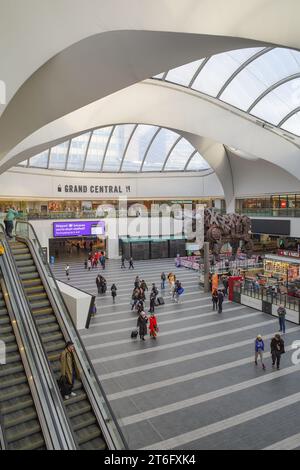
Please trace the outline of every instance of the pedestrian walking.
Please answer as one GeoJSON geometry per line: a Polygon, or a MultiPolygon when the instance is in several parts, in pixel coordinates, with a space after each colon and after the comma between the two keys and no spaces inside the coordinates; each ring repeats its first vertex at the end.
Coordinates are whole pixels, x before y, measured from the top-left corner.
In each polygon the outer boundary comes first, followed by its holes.
{"type": "Polygon", "coordinates": [[[218,290],[218,313],[221,314],[223,310],[224,295],[222,291],[220,290],[218,290]]]}
{"type": "Polygon", "coordinates": [[[73,343],[70,341],[67,342],[64,350],[61,355],[60,362],[61,360],[61,369],[60,388],[65,400],[67,400],[71,397],[76,397],[76,393],[73,390],[76,379],[80,381],[80,370],[77,364],[77,359],[75,355],[75,348],[73,343]]]}
{"type": "Polygon", "coordinates": [[[213,311],[217,311],[218,309],[218,293],[217,289],[214,289],[212,293],[213,310],[213,311]]]}
{"type": "Polygon", "coordinates": [[[88,261],[87,258],[84,262],[84,267],[86,271],[88,267],[88,261]]]}
{"type": "Polygon", "coordinates": [[[152,291],[150,295],[150,307],[149,311],[150,313],[154,313],[155,309],[155,305],[156,297],[155,293],[152,291]]]}
{"type": "Polygon", "coordinates": [[[229,285],[227,276],[224,276],[222,282],[223,282],[224,290],[224,295],[227,296],[228,292],[228,285],[229,285]]]}
{"type": "Polygon", "coordinates": [[[148,319],[144,311],[142,311],[139,315],[137,321],[137,328],[139,328],[139,333],[140,339],[144,341],[147,334],[147,327],[148,319]]]}
{"type": "Polygon", "coordinates": [[[113,299],[113,303],[115,303],[115,301],[117,294],[117,288],[115,284],[114,283],[111,287],[111,294],[113,299]]]}
{"type": "Polygon", "coordinates": [[[265,363],[264,365],[263,355],[265,348],[264,342],[261,335],[258,335],[255,341],[255,364],[257,367],[258,363],[258,357],[260,357],[263,370],[266,370],[265,363]]]}
{"type": "Polygon", "coordinates": [[[129,269],[134,269],[133,260],[132,256],[131,258],[130,256],[129,265],[129,269]]]}
{"type": "Polygon", "coordinates": [[[150,337],[154,339],[156,339],[157,335],[158,330],[159,332],[157,321],[156,315],[155,317],[154,313],[151,313],[149,321],[149,325],[150,337]]]}
{"type": "Polygon", "coordinates": [[[285,349],[284,342],[280,335],[276,334],[272,340],[271,343],[272,367],[273,366],[274,368],[276,363],[277,367],[277,371],[278,370],[280,369],[281,355],[285,353],[285,349]]]}
{"type": "Polygon", "coordinates": [[[122,261],[120,262],[122,262],[121,267],[121,269],[126,269],[126,265],[125,264],[126,259],[123,255],[122,257],[122,261]]]}
{"type": "Polygon", "coordinates": [[[101,276],[99,274],[96,278],[96,284],[98,292],[98,294],[101,294],[101,290],[102,286],[101,276]]]}
{"type": "Polygon", "coordinates": [[[161,275],[161,290],[165,290],[166,276],[167,275],[163,272],[161,275]]]}
{"type": "Polygon", "coordinates": [[[88,271],[90,271],[92,267],[92,264],[91,259],[88,259],[87,265],[88,269],[88,271]]]}
{"type": "Polygon", "coordinates": [[[70,267],[68,263],[65,268],[65,271],[67,279],[70,280],[70,267]]]}
{"type": "Polygon", "coordinates": [[[281,331],[284,335],[286,331],[286,310],[284,306],[282,305],[280,305],[277,311],[279,319],[280,333],[281,331]]]}

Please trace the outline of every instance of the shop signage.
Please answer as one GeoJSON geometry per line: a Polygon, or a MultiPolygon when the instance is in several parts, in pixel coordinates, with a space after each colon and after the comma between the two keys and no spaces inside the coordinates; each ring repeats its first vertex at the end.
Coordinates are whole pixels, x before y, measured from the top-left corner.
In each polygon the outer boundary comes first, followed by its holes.
{"type": "Polygon", "coordinates": [[[76,185],[72,185],[68,184],[64,185],[59,184],[56,190],[60,193],[74,194],[83,194],[87,193],[96,194],[120,194],[131,193],[131,186],[129,185],[124,186],[120,185],[79,185],[81,184],[76,185]]]}
{"type": "Polygon", "coordinates": [[[295,258],[300,258],[300,252],[294,251],[279,250],[278,253],[279,257],[280,256],[295,258]]]}
{"type": "Polygon", "coordinates": [[[53,231],[54,237],[66,237],[87,236],[97,235],[104,236],[105,234],[105,221],[77,221],[71,222],[53,222],[53,231]]]}

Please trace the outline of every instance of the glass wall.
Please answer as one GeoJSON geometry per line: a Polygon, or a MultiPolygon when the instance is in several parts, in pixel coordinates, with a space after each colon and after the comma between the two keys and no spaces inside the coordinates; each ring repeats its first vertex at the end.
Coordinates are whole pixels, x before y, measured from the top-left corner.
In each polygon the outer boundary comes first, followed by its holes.
{"type": "Polygon", "coordinates": [[[266,197],[249,198],[236,200],[236,212],[242,214],[253,216],[287,217],[300,217],[300,194],[284,194],[282,195],[273,195],[266,197]]]}
{"type": "MultiPolygon", "coordinates": [[[[45,219],[68,219],[95,218],[127,216],[127,212],[119,214],[119,200],[63,200],[41,201],[20,201],[0,200],[0,221],[3,221],[6,212],[9,207],[13,207],[20,212],[20,216],[24,217],[30,220],[45,219]]],[[[196,204],[203,204],[207,207],[217,207],[219,211],[225,212],[225,201],[209,198],[204,199],[186,200],[128,200],[127,209],[133,208],[128,215],[133,217],[139,214],[143,215],[143,211],[138,208],[142,205],[146,207],[145,216],[150,213],[152,205],[162,205],[169,206],[179,204],[181,205],[188,204],[190,209],[196,209],[196,204]]]]}

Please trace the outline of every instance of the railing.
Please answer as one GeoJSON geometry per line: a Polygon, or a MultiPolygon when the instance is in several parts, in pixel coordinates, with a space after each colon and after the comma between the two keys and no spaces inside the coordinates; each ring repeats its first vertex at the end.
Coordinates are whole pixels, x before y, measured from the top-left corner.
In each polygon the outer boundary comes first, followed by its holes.
{"type": "Polygon", "coordinates": [[[34,229],[29,222],[17,220],[15,229],[17,237],[24,238],[32,244],[38,257],[37,262],[40,262],[40,266],[44,271],[45,276],[48,278],[48,289],[46,288],[48,295],[53,302],[54,311],[59,312],[59,322],[62,326],[63,321],[63,330],[67,331],[69,338],[76,346],[76,353],[86,382],[87,390],[90,394],[90,398],[96,415],[100,416],[99,422],[103,424],[102,431],[110,449],[118,449],[116,450],[128,449],[128,446],[117,420],[107,398],[103,388],[99,381],[91,361],[72,319],[61,293],[56,280],[34,229]]]}
{"type": "Polygon", "coordinates": [[[286,308],[300,313],[300,298],[291,296],[290,295],[274,292],[270,289],[263,287],[256,287],[247,282],[244,286],[237,284],[234,287],[234,291],[242,295],[245,295],[252,298],[267,302],[271,304],[279,306],[282,305],[286,308]]]}
{"type": "Polygon", "coordinates": [[[29,370],[24,362],[27,358],[33,371],[28,375],[35,377],[35,381],[30,381],[30,385],[32,394],[41,422],[45,424],[46,419],[49,431],[44,428],[43,431],[46,442],[52,440],[52,445],[55,450],[74,450],[76,446],[69,423],[64,419],[65,414],[56,380],[46,360],[46,352],[41,341],[33,318],[30,312],[30,307],[29,302],[25,295],[23,287],[20,281],[15,261],[5,237],[4,227],[0,224],[0,239],[5,249],[5,256],[2,257],[1,262],[9,276],[9,285],[13,287],[16,291],[15,297],[10,296],[12,303],[12,310],[15,317],[24,347],[21,354],[25,370],[29,370]],[[46,417],[41,416],[42,411],[46,417]],[[49,434],[52,439],[47,439],[49,434]]]}
{"type": "Polygon", "coordinates": [[[264,209],[255,208],[251,209],[236,209],[236,213],[239,214],[247,215],[251,217],[289,217],[293,218],[298,217],[300,218],[300,209],[288,208],[284,209],[278,208],[272,209],[274,208],[266,208],[264,209]]]}
{"type": "Polygon", "coordinates": [[[5,429],[4,424],[3,416],[1,410],[1,403],[0,405],[0,450],[4,450],[8,449],[8,444],[5,436],[4,429],[5,429]]]}

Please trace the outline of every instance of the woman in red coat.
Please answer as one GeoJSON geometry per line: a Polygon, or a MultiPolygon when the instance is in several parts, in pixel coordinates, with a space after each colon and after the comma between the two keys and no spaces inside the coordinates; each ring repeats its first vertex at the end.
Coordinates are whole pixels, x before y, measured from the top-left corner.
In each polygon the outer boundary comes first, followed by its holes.
{"type": "Polygon", "coordinates": [[[156,339],[157,334],[158,330],[157,320],[153,312],[150,317],[149,325],[150,335],[153,339],[156,339]]]}

